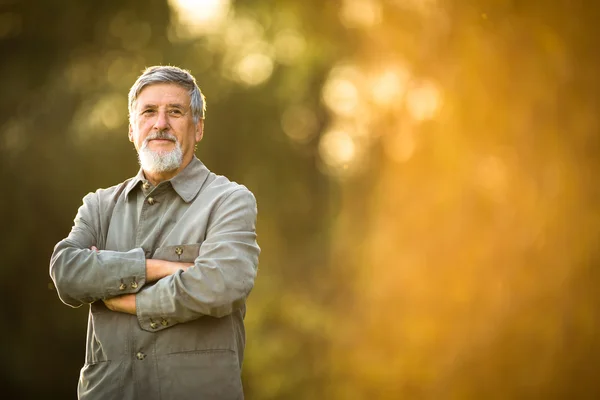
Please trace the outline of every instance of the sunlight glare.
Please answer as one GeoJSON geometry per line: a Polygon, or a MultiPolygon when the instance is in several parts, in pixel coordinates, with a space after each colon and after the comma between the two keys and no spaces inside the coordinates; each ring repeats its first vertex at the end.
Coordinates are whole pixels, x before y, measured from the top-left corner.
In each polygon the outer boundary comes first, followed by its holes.
{"type": "Polygon", "coordinates": [[[321,138],[319,145],[319,153],[323,161],[329,166],[335,168],[347,168],[347,165],[354,159],[356,152],[356,146],[351,136],[347,132],[339,130],[328,130],[321,138]]]}
{"type": "Polygon", "coordinates": [[[190,34],[195,35],[199,35],[205,33],[212,32],[217,29],[220,24],[225,20],[229,12],[230,6],[230,0],[168,0],[177,17],[179,24],[188,29],[190,34]]]}
{"type": "Polygon", "coordinates": [[[366,28],[371,27],[377,24],[381,21],[381,13],[382,15],[381,4],[376,0],[344,0],[341,8],[339,17],[344,26],[351,28],[358,28],[362,27],[366,28]]]}
{"type": "Polygon", "coordinates": [[[410,77],[409,73],[406,68],[397,67],[395,68],[390,68],[372,78],[371,85],[371,95],[373,102],[379,106],[385,106],[389,107],[399,103],[406,89],[407,84],[410,77]]]}
{"type": "Polygon", "coordinates": [[[251,86],[259,85],[269,79],[273,71],[273,61],[271,57],[261,53],[252,53],[242,58],[237,65],[235,70],[237,77],[241,82],[251,86]]]}
{"type": "Polygon", "coordinates": [[[394,3],[399,7],[419,12],[424,14],[434,10],[438,7],[438,0],[395,0],[394,3]]]}
{"type": "Polygon", "coordinates": [[[434,117],[440,106],[441,99],[439,91],[433,83],[429,82],[425,82],[415,87],[408,90],[406,101],[407,108],[411,116],[417,121],[422,121],[430,119],[434,117]]]}
{"type": "Polygon", "coordinates": [[[336,67],[332,70],[328,79],[323,88],[322,96],[323,100],[327,107],[337,114],[348,116],[354,115],[358,110],[360,102],[360,98],[358,86],[361,77],[359,71],[355,68],[348,65],[343,67],[336,67]]]}

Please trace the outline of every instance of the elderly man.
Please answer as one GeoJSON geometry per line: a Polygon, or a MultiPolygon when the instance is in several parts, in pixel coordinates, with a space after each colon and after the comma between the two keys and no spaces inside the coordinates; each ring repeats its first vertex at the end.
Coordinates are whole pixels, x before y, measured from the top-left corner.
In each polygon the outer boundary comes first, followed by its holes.
{"type": "Polygon", "coordinates": [[[108,189],[100,189],[85,196],[68,237],[57,244],[51,259],[50,272],[61,300],[72,307],[90,304],[85,363],[80,374],[78,393],[79,399],[242,399],[241,370],[245,341],[244,325],[245,301],[254,284],[260,250],[256,241],[255,225],[257,210],[254,196],[248,189],[208,170],[194,155],[195,146],[203,138],[204,98],[193,76],[187,71],[174,67],[159,66],[146,69],[129,91],[129,139],[136,148],[141,168],[136,176],[108,189]]]}

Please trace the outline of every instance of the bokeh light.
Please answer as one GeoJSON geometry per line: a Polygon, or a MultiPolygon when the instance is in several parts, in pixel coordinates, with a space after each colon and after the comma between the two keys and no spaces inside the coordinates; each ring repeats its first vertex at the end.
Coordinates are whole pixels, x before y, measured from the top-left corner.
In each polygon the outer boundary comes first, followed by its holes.
{"type": "Polygon", "coordinates": [[[325,132],[320,139],[319,146],[319,153],[321,158],[334,174],[345,175],[344,171],[350,171],[353,163],[357,155],[357,146],[351,134],[344,130],[339,129],[331,129],[325,132]]]}
{"type": "Polygon", "coordinates": [[[312,110],[307,107],[298,105],[292,105],[286,109],[281,118],[281,126],[286,135],[296,142],[301,143],[307,143],[317,134],[318,124],[317,118],[312,110]]]}
{"type": "Polygon", "coordinates": [[[266,81],[271,75],[273,71],[273,60],[268,55],[257,53],[247,55],[239,61],[236,68],[236,72],[241,82],[250,85],[257,85],[266,81]]]}
{"type": "Polygon", "coordinates": [[[360,94],[357,86],[359,82],[357,82],[360,76],[356,68],[349,66],[339,66],[332,70],[328,79],[323,88],[323,100],[327,107],[338,114],[349,116],[359,112],[360,100],[360,94]]]}
{"type": "Polygon", "coordinates": [[[345,26],[349,28],[368,28],[380,22],[382,15],[381,5],[379,0],[343,0],[340,12],[340,19],[345,26]]]}
{"type": "Polygon", "coordinates": [[[227,18],[231,5],[229,0],[169,0],[169,3],[175,12],[179,27],[184,28],[186,31],[179,31],[181,35],[186,33],[191,36],[195,36],[207,33],[215,32],[227,18]]]}
{"type": "Polygon", "coordinates": [[[283,64],[288,65],[294,64],[303,54],[306,48],[306,42],[303,36],[298,31],[290,29],[284,29],[286,30],[279,31],[276,36],[274,42],[276,53],[277,61],[283,64]]]}
{"type": "Polygon", "coordinates": [[[4,2],[0,15],[1,62],[0,135],[0,172],[5,189],[0,199],[4,235],[0,243],[4,264],[0,271],[7,324],[2,372],[5,398],[72,398],[84,349],[87,310],[62,306],[47,275],[48,258],[56,242],[67,235],[83,195],[132,177],[139,168],[133,146],[127,139],[127,91],[144,67],[159,64],[179,65],[194,73],[208,101],[204,136],[196,153],[208,168],[252,189],[258,202],[258,242],[262,249],[257,281],[248,302],[243,380],[247,398],[259,400],[290,399],[600,399],[598,329],[600,318],[599,275],[600,200],[598,196],[600,59],[596,42],[600,8],[568,2],[523,2],[424,0],[257,1],[171,0],[144,3],[128,0],[102,3],[66,0],[58,13],[50,1],[34,0],[26,7],[15,1],[4,2]]]}
{"type": "Polygon", "coordinates": [[[433,118],[441,105],[441,97],[436,85],[431,82],[424,82],[409,89],[406,95],[406,106],[411,116],[417,121],[421,121],[433,118]]]}
{"type": "Polygon", "coordinates": [[[414,11],[424,14],[429,13],[435,10],[439,4],[439,0],[390,0],[399,7],[403,9],[414,11]]]}
{"type": "Polygon", "coordinates": [[[409,73],[406,68],[400,66],[385,69],[381,72],[374,75],[371,79],[371,96],[373,101],[377,106],[384,107],[397,107],[402,104],[402,100],[408,84],[410,77],[409,73]]]}

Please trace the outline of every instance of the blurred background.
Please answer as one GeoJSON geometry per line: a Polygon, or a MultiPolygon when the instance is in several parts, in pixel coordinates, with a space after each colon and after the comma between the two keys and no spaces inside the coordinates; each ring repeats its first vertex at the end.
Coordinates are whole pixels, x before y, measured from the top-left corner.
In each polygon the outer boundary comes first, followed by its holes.
{"type": "Polygon", "coordinates": [[[258,238],[262,249],[258,278],[248,304],[246,357],[243,376],[247,399],[599,399],[600,235],[600,113],[599,7],[591,2],[526,0],[278,0],[98,0],[0,0],[0,214],[1,385],[4,398],[73,398],[84,356],[87,309],[72,309],[60,303],[47,272],[53,246],[67,235],[84,194],[120,182],[137,173],[136,153],[127,139],[127,91],[144,67],[164,63],[184,67],[195,75],[208,100],[205,134],[196,154],[213,171],[246,185],[258,197],[258,238]]]}

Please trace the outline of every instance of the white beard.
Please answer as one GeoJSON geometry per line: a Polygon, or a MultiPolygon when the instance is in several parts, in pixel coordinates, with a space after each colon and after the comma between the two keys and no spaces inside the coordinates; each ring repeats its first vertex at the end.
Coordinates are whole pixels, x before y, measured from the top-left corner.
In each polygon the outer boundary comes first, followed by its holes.
{"type": "Polygon", "coordinates": [[[183,154],[180,144],[175,136],[165,132],[158,132],[149,136],[145,139],[141,148],[139,149],[138,154],[139,163],[143,170],[152,173],[162,173],[176,170],[181,166],[183,159],[183,154]],[[158,139],[171,139],[176,145],[174,149],[168,152],[157,152],[148,148],[149,140],[158,139]]]}

